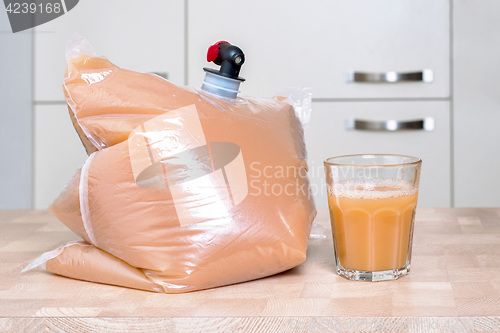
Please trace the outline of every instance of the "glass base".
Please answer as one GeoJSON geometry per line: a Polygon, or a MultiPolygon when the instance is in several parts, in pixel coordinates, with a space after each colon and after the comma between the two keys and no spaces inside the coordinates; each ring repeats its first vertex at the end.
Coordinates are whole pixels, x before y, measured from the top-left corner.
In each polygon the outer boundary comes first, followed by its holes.
{"type": "Polygon", "coordinates": [[[350,280],[363,281],[368,281],[373,282],[382,281],[395,280],[406,275],[410,272],[410,265],[406,265],[400,269],[396,269],[381,271],[376,271],[372,272],[368,271],[361,271],[350,269],[344,269],[341,265],[337,265],[337,274],[346,278],[350,280]]]}

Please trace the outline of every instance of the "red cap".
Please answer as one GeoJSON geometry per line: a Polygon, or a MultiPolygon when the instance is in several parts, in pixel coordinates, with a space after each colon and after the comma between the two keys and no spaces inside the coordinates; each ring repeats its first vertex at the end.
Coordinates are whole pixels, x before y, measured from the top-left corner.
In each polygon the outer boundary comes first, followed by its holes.
{"type": "Polygon", "coordinates": [[[226,41],[220,41],[212,45],[208,48],[207,57],[207,61],[210,62],[214,61],[217,59],[219,51],[219,44],[224,43],[231,44],[226,41]]]}

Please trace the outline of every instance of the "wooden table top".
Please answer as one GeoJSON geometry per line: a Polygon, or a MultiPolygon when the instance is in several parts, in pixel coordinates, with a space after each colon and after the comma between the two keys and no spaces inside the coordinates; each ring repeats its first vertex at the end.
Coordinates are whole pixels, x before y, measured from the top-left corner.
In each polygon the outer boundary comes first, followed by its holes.
{"type": "Polygon", "coordinates": [[[68,241],[77,240],[77,236],[45,211],[0,211],[0,332],[57,332],[80,331],[96,332],[111,331],[172,332],[273,332],[402,331],[417,332],[433,330],[442,332],[485,331],[500,331],[500,208],[417,209],[411,274],[398,280],[372,283],[346,280],[335,273],[332,241],[327,210],[321,210],[316,218],[309,245],[307,262],[293,269],[271,277],[234,285],[208,290],[176,295],[160,294],[75,280],[54,275],[41,270],[21,273],[22,269],[35,257],[68,241]]]}

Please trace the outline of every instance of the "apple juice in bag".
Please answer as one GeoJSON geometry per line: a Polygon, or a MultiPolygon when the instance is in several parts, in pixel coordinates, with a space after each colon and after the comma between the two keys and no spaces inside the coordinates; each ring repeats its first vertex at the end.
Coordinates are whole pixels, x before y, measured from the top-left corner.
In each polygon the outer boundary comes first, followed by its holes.
{"type": "Polygon", "coordinates": [[[284,98],[260,99],[238,96],[239,70],[245,59],[240,49],[226,42],[217,43],[209,49],[208,60],[220,65],[220,70],[208,69],[202,90],[180,87],[156,75],[139,73],[117,67],[107,60],[94,55],[82,38],[70,43],[67,72],[64,81],[64,91],[75,127],[90,155],[83,166],[49,208],[52,213],[81,237],[83,241],[69,243],[36,259],[28,269],[45,263],[47,271],[73,278],[146,290],[170,293],[193,291],[246,281],[275,274],[299,265],[305,260],[310,228],[316,213],[309,187],[303,129],[293,107],[284,98]],[[265,172],[270,170],[286,170],[290,172],[265,172]],[[276,190],[270,193],[263,190],[270,187],[276,190]]]}

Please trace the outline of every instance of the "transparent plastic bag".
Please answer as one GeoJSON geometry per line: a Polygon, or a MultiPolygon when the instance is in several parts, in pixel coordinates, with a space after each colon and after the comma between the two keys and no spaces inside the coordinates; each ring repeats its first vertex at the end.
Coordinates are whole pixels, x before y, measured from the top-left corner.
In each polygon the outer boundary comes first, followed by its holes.
{"type": "Polygon", "coordinates": [[[73,43],[69,51],[68,68],[64,83],[64,90],[75,127],[90,155],[84,165],[48,209],[85,240],[47,253],[30,267],[45,264],[48,271],[73,278],[159,292],[176,293],[210,288],[265,277],[295,267],[305,260],[311,225],[316,213],[309,187],[302,125],[292,106],[281,99],[224,98],[196,89],[179,87],[160,77],[118,68],[106,59],[80,53],[81,43],[73,43]]]}

